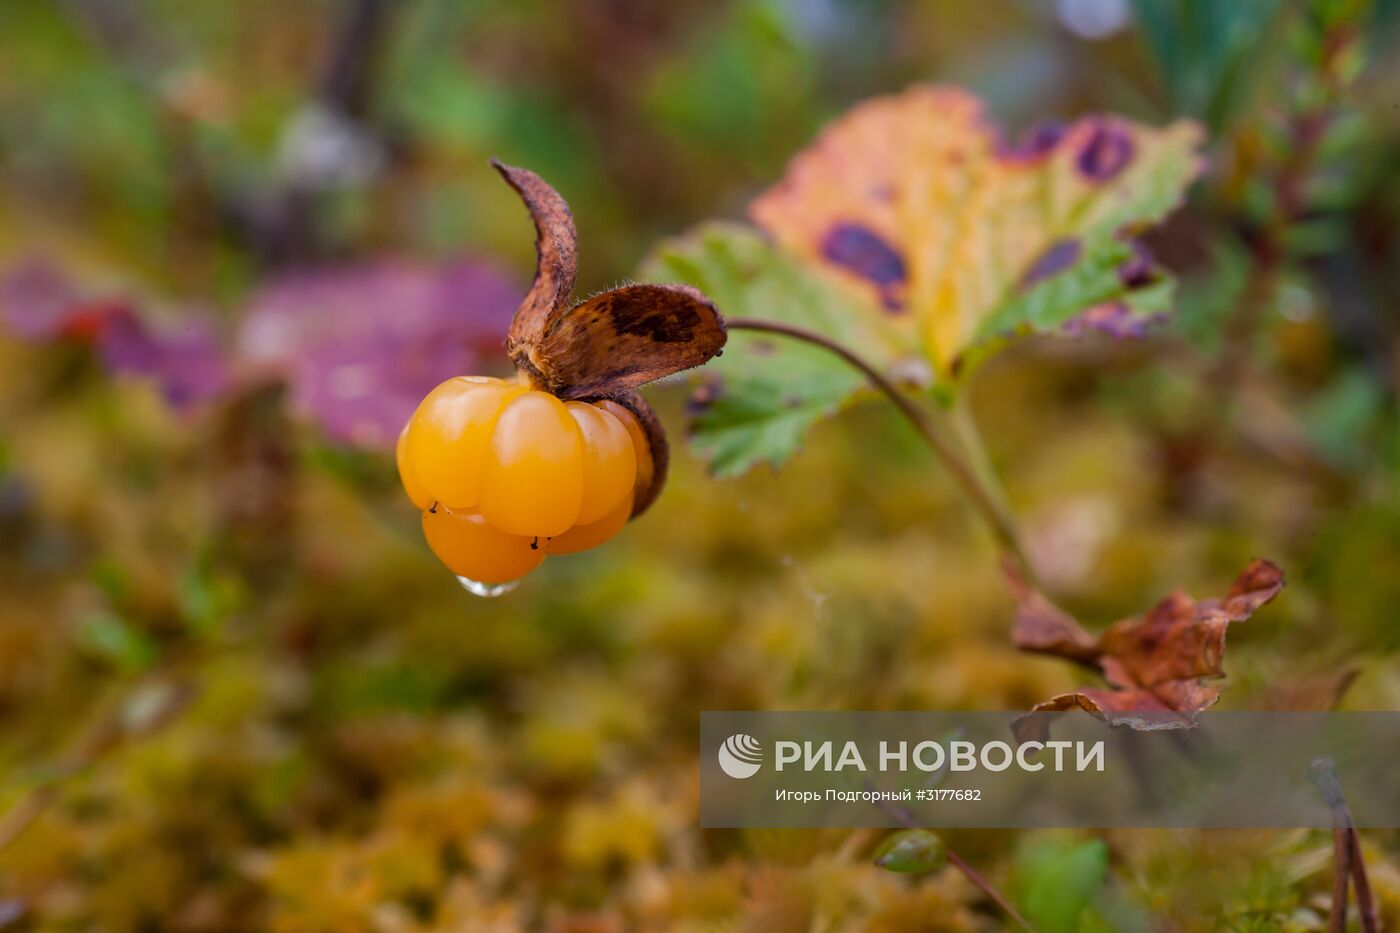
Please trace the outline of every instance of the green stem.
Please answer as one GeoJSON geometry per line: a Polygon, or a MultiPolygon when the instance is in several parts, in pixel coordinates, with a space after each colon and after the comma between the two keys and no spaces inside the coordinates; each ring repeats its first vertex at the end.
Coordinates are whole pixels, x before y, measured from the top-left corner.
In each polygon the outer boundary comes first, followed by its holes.
{"type": "Polygon", "coordinates": [[[977,513],[985,522],[1004,551],[1016,561],[1028,580],[1035,581],[1034,571],[1022,546],[1016,526],[1005,504],[1005,496],[988,469],[980,470],[967,464],[957,446],[932,419],[926,411],[913,403],[908,396],[874,366],[846,347],[820,333],[788,324],[754,319],[730,318],[725,321],[729,330],[746,330],[780,335],[818,346],[837,356],[864,375],[873,387],[887,397],[923,439],[962,489],[977,513]]]}
{"type": "Polygon", "coordinates": [[[969,466],[996,506],[1009,522],[1012,514],[1009,499],[994,467],[984,443],[972,408],[970,387],[965,387],[951,406],[951,421],[955,433],[968,459],[969,466]]]}

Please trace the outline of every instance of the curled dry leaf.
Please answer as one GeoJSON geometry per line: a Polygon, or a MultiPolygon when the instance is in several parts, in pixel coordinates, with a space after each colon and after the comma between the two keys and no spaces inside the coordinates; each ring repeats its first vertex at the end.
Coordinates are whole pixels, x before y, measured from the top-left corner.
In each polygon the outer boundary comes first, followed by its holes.
{"type": "Polygon", "coordinates": [[[714,305],[698,290],[684,285],[630,285],[605,291],[576,304],[570,303],[577,270],[577,237],[571,213],[564,199],[535,173],[493,161],[494,166],[523,199],[536,226],[538,263],[534,282],[510,324],[507,346],[514,364],[547,391],[566,399],[607,396],[701,365],[720,352],[727,338],[723,320],[714,305]]]}
{"type": "MultiPolygon", "coordinates": [[[[1282,589],[1285,577],[1276,564],[1257,558],[1238,576],[1225,598],[1196,600],[1179,591],[1166,597],[1144,615],[1119,621],[1094,638],[1069,616],[1009,569],[1007,574],[1019,607],[1012,639],[1019,649],[1064,658],[1099,670],[1111,686],[1105,689],[1087,688],[1053,697],[1034,706],[1031,713],[1081,709],[1100,716],[1112,724],[1147,729],[1190,727],[1195,715],[1216,703],[1222,687],[1208,680],[1221,677],[1226,631],[1231,623],[1244,621],[1282,589]]],[[[1048,725],[1043,718],[1029,716],[1017,722],[1016,730],[1019,740],[1043,739],[1048,725]]]]}
{"type": "Polygon", "coordinates": [[[537,270],[532,285],[516,311],[508,330],[507,346],[512,358],[523,348],[538,342],[552,318],[568,306],[574,290],[578,261],[577,234],[571,210],[561,195],[538,175],[525,169],[508,166],[494,159],[491,164],[520,196],[530,213],[536,229],[537,270]]]}

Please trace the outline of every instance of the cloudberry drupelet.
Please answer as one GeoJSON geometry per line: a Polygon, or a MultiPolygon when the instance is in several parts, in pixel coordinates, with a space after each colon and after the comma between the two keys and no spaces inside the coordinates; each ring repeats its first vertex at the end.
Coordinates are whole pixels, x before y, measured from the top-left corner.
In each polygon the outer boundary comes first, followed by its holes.
{"type": "Polygon", "coordinates": [[[547,554],[569,554],[595,547],[614,536],[631,516],[635,491],[650,486],[654,464],[643,427],[626,407],[614,401],[564,401],[522,383],[486,377],[459,376],[442,383],[424,399],[401,434],[397,447],[398,469],[407,495],[422,512],[424,533],[433,551],[454,574],[482,583],[495,584],[517,580],[532,571],[547,554]]]}

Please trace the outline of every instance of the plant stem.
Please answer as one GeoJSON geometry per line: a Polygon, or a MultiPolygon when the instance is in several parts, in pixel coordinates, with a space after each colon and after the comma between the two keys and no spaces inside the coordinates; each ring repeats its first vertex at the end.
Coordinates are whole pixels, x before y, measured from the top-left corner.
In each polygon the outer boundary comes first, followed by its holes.
{"type": "Polygon", "coordinates": [[[972,410],[970,388],[964,388],[954,401],[951,410],[951,422],[956,436],[967,456],[970,468],[1003,515],[1011,515],[1009,502],[984,444],[972,410]]]}
{"type": "Polygon", "coordinates": [[[1350,870],[1351,852],[1346,830],[1338,827],[1333,832],[1334,859],[1333,866],[1333,885],[1331,895],[1331,907],[1329,921],[1329,933],[1345,933],[1347,924],[1348,902],[1348,881],[1350,870]]]}
{"type": "Polygon", "coordinates": [[[955,866],[966,877],[995,903],[1021,928],[1028,931],[1034,930],[1030,924],[992,884],[950,848],[945,848],[945,853],[949,863],[955,866]]]}
{"type": "Polygon", "coordinates": [[[1360,847],[1358,830],[1349,826],[1348,830],[1352,881],[1355,892],[1363,930],[1367,933],[1374,933],[1380,929],[1379,917],[1360,847]]]}
{"type": "Polygon", "coordinates": [[[963,459],[956,446],[924,411],[873,365],[843,345],[817,332],[778,322],[740,318],[726,319],[727,328],[780,335],[818,346],[837,356],[864,375],[873,387],[887,397],[923,439],[963,490],[979,515],[986,523],[1002,548],[1016,560],[1030,580],[1034,580],[1034,570],[1027,557],[1014,522],[1006,506],[998,485],[963,459]]]}
{"type": "Polygon", "coordinates": [[[1345,932],[1348,904],[1348,880],[1350,879],[1356,893],[1362,928],[1365,933],[1376,933],[1379,929],[1379,919],[1361,851],[1357,832],[1330,758],[1321,758],[1314,761],[1309,770],[1309,777],[1318,788],[1332,812],[1334,853],[1332,901],[1328,931],[1345,932]]]}
{"type": "MultiPolygon", "coordinates": [[[[1033,931],[1033,927],[1027,921],[995,886],[951,849],[945,847],[945,853],[949,863],[955,867],[974,885],[999,907],[1021,928],[1028,931],[1033,931]]],[[[891,816],[907,829],[922,829],[919,823],[907,809],[887,802],[878,802],[875,806],[891,816]]]]}

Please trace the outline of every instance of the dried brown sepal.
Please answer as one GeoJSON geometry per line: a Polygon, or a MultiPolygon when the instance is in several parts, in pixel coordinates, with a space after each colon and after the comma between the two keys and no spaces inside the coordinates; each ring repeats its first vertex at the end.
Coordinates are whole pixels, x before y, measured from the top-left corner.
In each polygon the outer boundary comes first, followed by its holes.
{"type": "Polygon", "coordinates": [[[579,398],[627,390],[704,363],[721,351],[726,339],[725,325],[717,309],[701,292],[687,285],[627,285],[598,294],[563,313],[536,344],[526,348],[525,359],[519,360],[550,391],[563,398],[579,398]]]}
{"type": "Polygon", "coordinates": [[[591,399],[589,401],[606,398],[623,406],[633,414],[642,428],[648,441],[653,466],[651,483],[648,488],[638,490],[635,496],[631,518],[639,517],[658,497],[664,486],[669,465],[669,445],[659,418],[651,407],[638,392],[626,390],[591,399]]]}
{"type": "Polygon", "coordinates": [[[601,396],[629,389],[705,363],[719,352],[727,339],[723,319],[712,303],[700,291],[684,285],[629,285],[603,292],[579,303],[571,303],[577,268],[577,237],[571,211],[561,195],[536,174],[492,160],[492,164],[521,197],[530,212],[537,230],[537,270],[532,286],[513,317],[506,344],[513,363],[539,387],[565,399],[601,396]]]}
{"type": "Polygon", "coordinates": [[[513,360],[521,348],[537,343],[553,321],[567,309],[571,301],[576,279],[578,260],[577,233],[571,210],[562,196],[538,175],[526,169],[508,166],[492,158],[491,164],[520,196],[530,213],[536,229],[537,268],[531,287],[515,313],[508,331],[507,348],[513,360]]]}
{"type": "MultiPolygon", "coordinates": [[[[1231,623],[1243,621],[1277,594],[1285,584],[1282,571],[1268,560],[1256,559],[1242,572],[1223,599],[1194,600],[1180,591],[1165,598],[1144,615],[1116,622],[1094,640],[1078,623],[1012,574],[1011,585],[1019,606],[1012,641],[1023,650],[1052,655],[1097,667],[1111,686],[1107,689],[1084,689],[1050,698],[1032,708],[1032,713],[1081,708],[1111,722],[1141,729],[1188,727],[1196,714],[1217,702],[1221,687],[1204,680],[1221,677],[1226,631],[1231,623]]],[[[1017,722],[1016,735],[1023,741],[1043,737],[1045,718],[1030,716],[1017,722]]]]}

